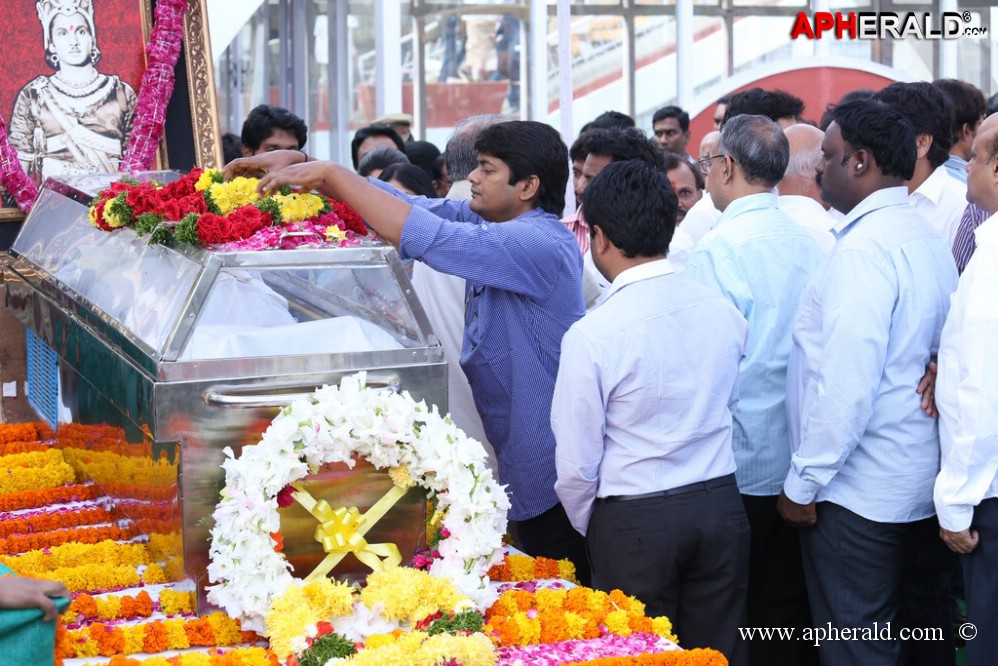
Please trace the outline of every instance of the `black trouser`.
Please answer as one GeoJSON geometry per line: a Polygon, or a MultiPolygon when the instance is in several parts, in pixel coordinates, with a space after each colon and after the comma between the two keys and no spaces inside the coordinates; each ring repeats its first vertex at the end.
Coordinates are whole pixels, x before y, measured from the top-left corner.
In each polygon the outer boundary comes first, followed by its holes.
{"type": "Polygon", "coordinates": [[[757,633],[749,643],[750,665],[755,666],[815,666],[818,662],[817,651],[812,642],[799,640],[804,628],[813,626],[808,603],[798,531],[787,524],[778,514],[776,508],[778,496],[741,496],[751,528],[747,609],[747,626],[757,628],[794,628],[796,640],[765,639],[757,633]]]}
{"type": "Polygon", "coordinates": [[[800,535],[810,604],[815,628],[830,627],[841,634],[843,630],[875,630],[879,633],[873,640],[824,640],[819,647],[820,662],[829,666],[893,666],[904,664],[952,665],[955,660],[952,615],[947,586],[946,562],[950,560],[938,535],[938,523],[935,517],[909,523],[876,523],[831,502],[818,502],[816,526],[802,530],[800,535]],[[901,641],[903,629],[935,631],[937,635],[921,640],[901,641]]]}
{"type": "Polygon", "coordinates": [[[967,604],[967,618],[972,627],[965,624],[960,628],[961,638],[966,640],[966,666],[992,666],[998,654],[998,612],[995,608],[995,602],[998,598],[998,499],[991,498],[983,500],[975,509],[971,529],[978,532],[979,542],[972,554],[962,556],[965,596],[967,604]]]}
{"type": "Polygon", "coordinates": [[[528,555],[535,557],[545,557],[553,559],[569,559],[575,564],[577,577],[581,584],[588,587],[591,582],[590,567],[583,536],[573,528],[562,505],[558,503],[552,508],[533,518],[520,521],[510,521],[510,532],[519,548],[528,555]]]}
{"type": "Polygon", "coordinates": [[[619,589],[646,604],[646,616],[668,616],[683,648],[711,647],[725,654],[732,666],[747,664],[747,648],[737,629],[744,627],[750,529],[734,477],[730,475],[671,495],[624,501],[597,501],[587,532],[587,543],[592,566],[594,587],[605,591],[619,589]]]}

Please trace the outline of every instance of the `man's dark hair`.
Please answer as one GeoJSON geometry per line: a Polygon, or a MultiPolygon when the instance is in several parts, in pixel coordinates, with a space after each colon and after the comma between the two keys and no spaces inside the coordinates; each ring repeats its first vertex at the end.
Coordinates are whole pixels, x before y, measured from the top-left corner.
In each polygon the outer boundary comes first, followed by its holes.
{"type": "Polygon", "coordinates": [[[474,146],[480,133],[486,128],[499,122],[504,122],[514,119],[510,116],[501,114],[484,114],[468,117],[458,122],[452,135],[446,144],[444,152],[449,177],[452,182],[467,180],[469,174],[477,168],[478,152],[474,146]]]}
{"type": "Polygon", "coordinates": [[[893,106],[875,99],[853,101],[838,105],[833,111],[833,120],[839,127],[844,141],[847,145],[846,158],[851,150],[865,148],[872,153],[881,173],[908,181],[913,177],[917,155],[916,133],[909,119],[893,106]]]}
{"type": "Polygon", "coordinates": [[[582,205],[591,235],[598,226],[614,246],[620,249],[626,258],[662,256],[666,254],[674,232],[678,207],[677,196],[663,172],[640,160],[629,160],[610,164],[595,177],[582,195],[582,205]]]}
{"type": "Polygon", "coordinates": [[[722,96],[716,101],[715,105],[722,105],[722,104],[726,105],[730,102],[732,97],[734,93],[730,93],[722,96]]]}
{"type": "Polygon", "coordinates": [[[394,179],[417,195],[431,198],[435,197],[431,181],[424,170],[417,165],[408,163],[395,163],[384,168],[379,176],[379,180],[388,182],[394,179]]]}
{"type": "Polygon", "coordinates": [[[602,155],[610,157],[612,162],[640,159],[660,170],[664,170],[664,156],[661,147],[641,130],[636,128],[614,128],[610,129],[592,131],[587,142],[588,154],[602,155]]]}
{"type": "Polygon", "coordinates": [[[394,148],[384,147],[380,147],[367,152],[360,162],[357,168],[358,174],[364,177],[369,177],[374,170],[382,170],[393,164],[405,164],[410,162],[406,154],[394,148]]]}
{"type": "Polygon", "coordinates": [[[818,127],[825,132],[832,121],[832,113],[837,105],[844,104],[856,100],[865,100],[870,98],[876,93],[871,89],[857,89],[846,93],[835,103],[830,103],[826,105],[826,109],[820,120],[818,127]]]}
{"type": "Polygon", "coordinates": [[[887,86],[874,95],[874,99],[892,106],[911,123],[916,135],[925,134],[931,135],[933,140],[926,157],[933,168],[937,168],[947,160],[952,143],[953,107],[949,99],[943,92],[927,82],[897,82],[887,86]]]}
{"type": "Polygon", "coordinates": [[[593,120],[585,124],[580,131],[580,135],[590,130],[600,129],[636,127],[636,121],[630,116],[618,111],[609,110],[602,113],[593,120]]]}
{"type": "Polygon", "coordinates": [[[725,110],[724,124],[736,116],[745,114],[765,116],[776,122],[780,118],[792,117],[796,119],[802,115],[805,106],[802,100],[786,92],[778,90],[769,91],[756,87],[732,95],[725,110]]]}
{"type": "Polygon", "coordinates": [[[685,133],[689,130],[690,119],[688,113],[678,106],[670,105],[657,110],[653,115],[652,121],[652,125],[667,118],[676,118],[679,124],[681,131],[685,133]]]}
{"type": "Polygon", "coordinates": [[[680,167],[684,165],[693,175],[695,182],[696,188],[701,191],[705,188],[705,182],[704,177],[698,165],[692,163],[688,157],[679,153],[668,151],[664,151],[663,155],[664,161],[664,170],[667,175],[669,171],[680,167]]]}
{"type": "Polygon", "coordinates": [[[987,117],[995,113],[998,113],[998,93],[994,93],[988,98],[986,102],[987,112],[987,117]]]}
{"type": "Polygon", "coordinates": [[[415,140],[406,143],[404,151],[410,163],[417,165],[425,171],[428,177],[432,180],[433,168],[433,161],[442,154],[438,147],[430,141],[415,140]]]}
{"type": "Polygon", "coordinates": [[[378,124],[373,124],[357,130],[351,142],[351,156],[354,169],[357,170],[359,166],[358,151],[362,143],[367,139],[373,136],[384,136],[390,138],[396,145],[397,149],[401,152],[405,153],[405,145],[398,133],[390,125],[378,124]]]}
{"type": "Polygon", "coordinates": [[[969,125],[973,130],[986,113],[986,102],[982,91],[972,84],[956,79],[938,79],[931,84],[942,92],[949,98],[954,110],[954,120],[951,131],[951,140],[955,144],[964,125],[969,125]]]}
{"type": "Polygon", "coordinates": [[[582,132],[569,148],[569,153],[570,161],[574,162],[578,160],[584,160],[590,152],[589,146],[592,141],[592,136],[598,130],[589,130],[582,132]]]}
{"type": "Polygon", "coordinates": [[[300,150],[307,142],[307,128],[303,120],[293,113],[284,108],[262,104],[256,107],[250,111],[243,124],[241,134],[241,141],[250,151],[254,152],[259,149],[260,145],[272,135],[275,130],[283,129],[295,136],[300,150]]]}
{"type": "Polygon", "coordinates": [[[223,162],[227,164],[235,159],[242,157],[242,153],[241,149],[242,143],[241,137],[232,132],[228,132],[222,135],[222,144],[223,162]]]}
{"type": "Polygon", "coordinates": [[[433,162],[432,167],[432,179],[436,181],[443,181],[444,169],[446,158],[442,152],[433,162]]]}
{"type": "Polygon", "coordinates": [[[773,187],[783,178],[789,159],[789,143],[783,131],[773,120],[761,115],[742,114],[729,119],[722,127],[718,147],[719,154],[730,156],[740,167],[745,178],[750,184],[762,184],[768,187],[773,187]]]}
{"type": "Polygon", "coordinates": [[[549,125],[536,121],[510,121],[492,125],[481,132],[475,144],[476,153],[490,155],[503,161],[510,170],[509,185],[534,175],[539,178],[539,190],[535,206],[560,217],[565,207],[565,192],[569,176],[569,164],[567,148],[556,130],[549,125]]]}

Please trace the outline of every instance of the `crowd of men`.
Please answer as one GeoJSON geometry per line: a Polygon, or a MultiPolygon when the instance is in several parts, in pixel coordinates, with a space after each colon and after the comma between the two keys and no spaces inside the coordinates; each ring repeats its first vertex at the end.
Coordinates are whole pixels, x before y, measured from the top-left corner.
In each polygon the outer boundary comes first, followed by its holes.
{"type": "MultiPolygon", "coordinates": [[[[450,402],[454,420],[488,445],[511,499],[510,534],[531,555],[572,559],[583,583],[636,595],[653,615],[669,615],[683,647],[714,646],[734,664],[954,664],[956,597],[962,594],[977,635],[966,635],[966,664],[990,664],[998,650],[998,619],[987,606],[998,597],[998,384],[998,304],[989,291],[998,276],[998,114],[987,117],[983,93],[962,81],[893,83],[880,91],[857,91],[827,110],[819,125],[804,122],[804,104],[786,92],[751,89],[719,100],[716,131],[703,138],[697,160],[688,153],[690,116],[674,105],[656,112],[648,136],[626,115],[610,111],[588,124],[569,148],[550,125],[495,116],[469,118],[457,126],[442,155],[438,172],[451,186],[426,195],[293,150],[266,152],[230,163],[228,173],[262,172],[262,191],[288,184],[310,187],[347,202],[407,260],[415,260],[413,282],[452,363],[450,402]],[[745,633],[746,627],[795,629],[789,640],[745,633]],[[568,178],[581,205],[563,219],[568,178]],[[826,627],[829,641],[801,640],[814,627],[826,627]]],[[[361,171],[364,149],[406,151],[391,128],[376,126],[359,131],[353,146],[353,170],[361,171]]]]}

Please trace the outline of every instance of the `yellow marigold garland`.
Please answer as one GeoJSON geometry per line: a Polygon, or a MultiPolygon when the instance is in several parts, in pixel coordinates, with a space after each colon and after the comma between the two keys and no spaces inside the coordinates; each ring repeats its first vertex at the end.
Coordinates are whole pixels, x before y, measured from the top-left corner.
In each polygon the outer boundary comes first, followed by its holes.
{"type": "Polygon", "coordinates": [[[600,626],[610,633],[626,636],[636,631],[657,634],[673,642],[678,642],[672,631],[671,621],[667,617],[649,618],[644,615],[644,604],[635,598],[627,596],[618,590],[607,593],[582,587],[567,589],[541,589],[534,593],[521,590],[511,590],[503,593],[487,613],[485,631],[497,645],[525,645],[557,642],[575,639],[595,638],[600,635],[600,626]]]}
{"type": "Polygon", "coordinates": [[[384,666],[388,664],[405,664],[409,666],[435,666],[453,661],[464,666],[491,666],[495,664],[496,658],[492,645],[484,635],[477,633],[466,636],[459,636],[440,634],[433,636],[418,631],[399,634],[395,641],[374,647],[369,647],[339,662],[344,666],[384,666]]]}
{"type": "Polygon", "coordinates": [[[271,196],[279,204],[282,223],[298,222],[316,217],[324,206],[324,202],[319,196],[309,193],[293,193],[288,195],[276,194],[271,196]]]}
{"type": "Polygon", "coordinates": [[[578,584],[574,563],[567,559],[557,560],[541,557],[536,558],[519,554],[509,554],[504,558],[503,562],[492,567],[489,571],[489,578],[493,581],[513,582],[555,578],[566,580],[578,584]]]}
{"type": "Polygon", "coordinates": [[[194,591],[177,591],[165,588],[160,591],[158,596],[160,611],[165,614],[172,615],[193,612],[196,599],[194,591]]]}
{"type": "Polygon", "coordinates": [[[293,652],[290,646],[292,640],[305,634],[307,627],[336,616],[345,616],[351,613],[353,605],[353,589],[345,583],[336,583],[325,577],[300,585],[292,584],[279,596],[275,598],[266,617],[266,622],[271,648],[282,660],[293,652]]]}
{"type": "Polygon", "coordinates": [[[82,476],[99,484],[126,479],[131,483],[144,487],[155,488],[174,486],[177,482],[177,466],[164,459],[154,461],[148,458],[136,456],[129,456],[107,451],[94,451],[68,448],[63,450],[66,459],[82,476]]]}
{"type": "MultiPolygon", "coordinates": [[[[221,215],[226,215],[241,207],[258,201],[260,197],[256,189],[259,179],[243,177],[237,177],[230,181],[219,183],[213,183],[207,188],[211,199],[219,209],[221,215]]],[[[204,178],[204,173],[200,178],[204,178]]]]}
{"type": "Polygon", "coordinates": [[[74,470],[64,459],[61,452],[53,449],[42,452],[36,451],[0,456],[0,468],[5,470],[7,474],[0,474],[0,495],[60,486],[75,483],[76,477],[74,470]]]}

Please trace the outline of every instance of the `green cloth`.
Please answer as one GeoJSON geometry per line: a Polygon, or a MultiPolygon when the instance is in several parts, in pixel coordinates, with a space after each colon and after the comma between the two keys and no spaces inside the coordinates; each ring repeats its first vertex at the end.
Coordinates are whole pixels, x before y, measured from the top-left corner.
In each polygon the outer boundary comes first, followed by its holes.
{"type": "MultiPolygon", "coordinates": [[[[0,609],[0,661],[4,664],[13,664],[37,666],[51,666],[54,661],[54,651],[56,622],[42,622],[43,610],[36,608],[29,609],[0,609]]],[[[71,602],[66,598],[55,598],[55,603],[60,613],[64,612],[71,602]]],[[[0,576],[14,573],[8,568],[0,563],[0,576]]]]}

